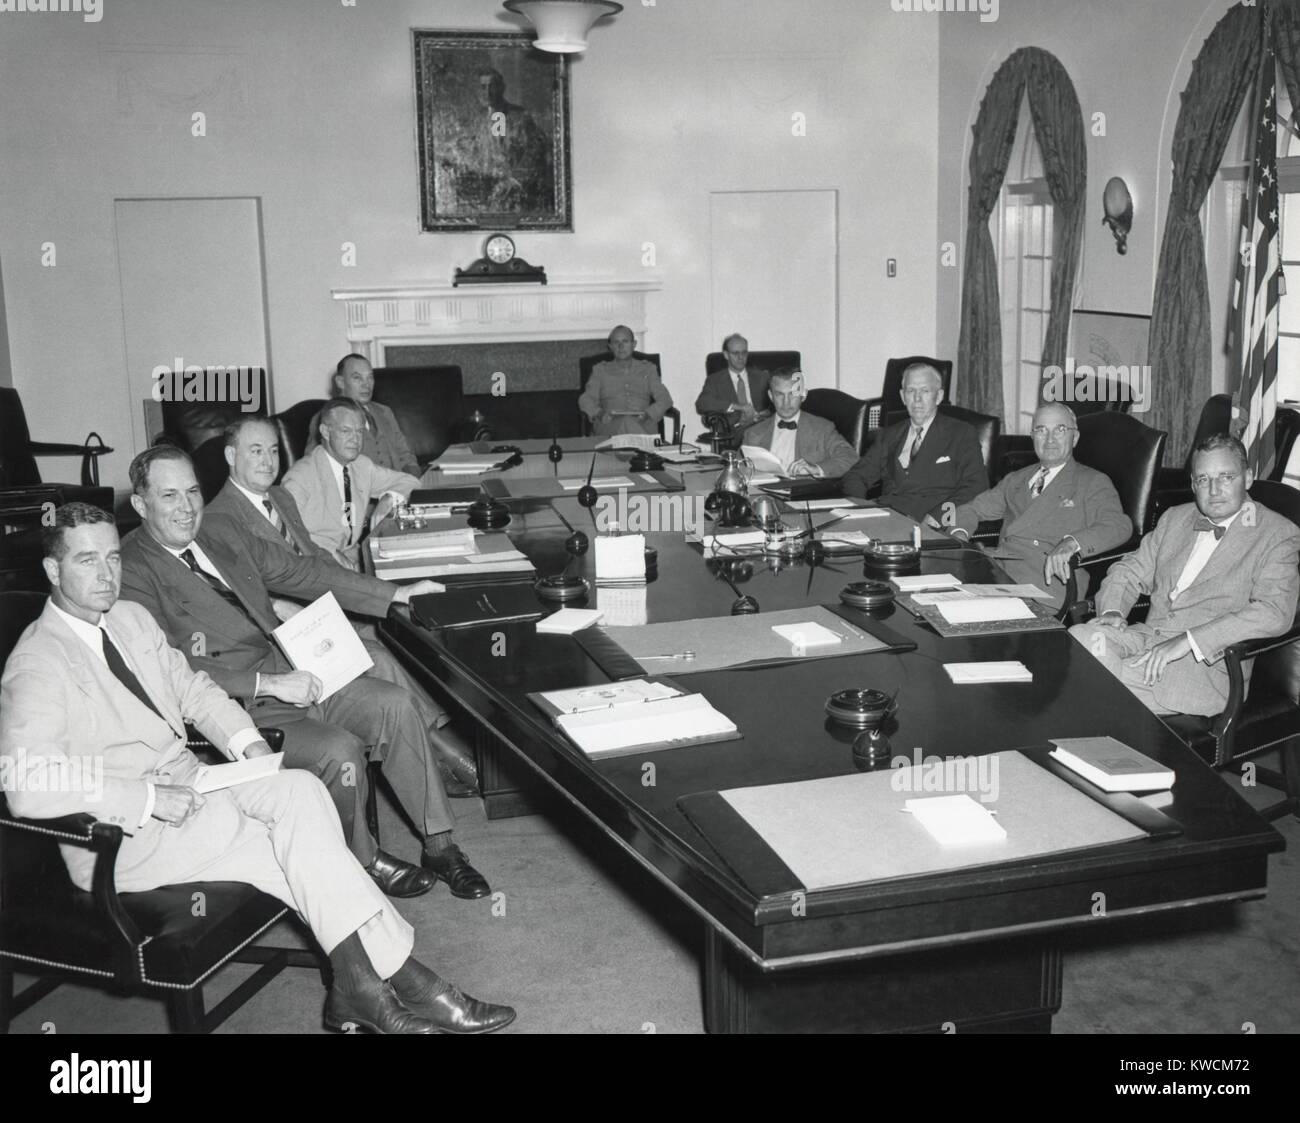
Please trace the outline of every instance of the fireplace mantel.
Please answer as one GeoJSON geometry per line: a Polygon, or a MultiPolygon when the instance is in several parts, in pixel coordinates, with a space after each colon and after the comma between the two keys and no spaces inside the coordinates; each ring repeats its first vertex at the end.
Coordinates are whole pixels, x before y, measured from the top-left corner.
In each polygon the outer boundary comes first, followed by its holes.
{"type": "Polygon", "coordinates": [[[548,284],[434,285],[381,286],[332,290],[332,298],[345,304],[348,345],[377,366],[385,365],[385,348],[396,345],[474,343],[501,341],[602,339],[616,324],[627,324],[637,335],[639,349],[647,349],[646,295],[663,287],[658,277],[632,280],[554,281],[548,284]]]}

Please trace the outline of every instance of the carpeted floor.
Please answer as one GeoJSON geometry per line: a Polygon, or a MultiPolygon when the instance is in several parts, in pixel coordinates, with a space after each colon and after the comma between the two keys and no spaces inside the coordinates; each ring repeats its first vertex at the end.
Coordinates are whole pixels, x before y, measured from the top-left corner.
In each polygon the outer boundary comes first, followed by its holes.
{"type": "MultiPolygon", "coordinates": [[[[499,896],[474,903],[454,900],[441,885],[425,897],[399,904],[417,929],[417,955],[476,996],[514,1004],[520,1013],[511,1033],[697,1033],[703,1030],[698,960],[702,923],[623,856],[593,861],[592,828],[566,815],[538,815],[488,822],[478,801],[457,800],[458,836],[471,859],[488,877],[499,896]]],[[[1066,938],[1064,1006],[1052,1025],[1056,1033],[1239,1033],[1248,1021],[1261,1033],[1300,1033],[1300,877],[1295,856],[1300,840],[1300,822],[1290,816],[1277,824],[1290,849],[1271,858],[1267,899],[1227,909],[1164,915],[1142,923],[1088,930],[1066,938]]],[[[11,1032],[165,1033],[162,1003],[65,985],[14,1021],[11,1032]]],[[[225,1023],[221,1033],[319,1033],[323,992],[316,973],[290,968],[225,1023]]],[[[387,808],[382,828],[386,845],[413,860],[419,845],[387,808]]],[[[228,967],[213,991],[216,998],[252,968],[228,967]]],[[[282,940],[293,933],[286,927],[272,934],[282,940]]]]}

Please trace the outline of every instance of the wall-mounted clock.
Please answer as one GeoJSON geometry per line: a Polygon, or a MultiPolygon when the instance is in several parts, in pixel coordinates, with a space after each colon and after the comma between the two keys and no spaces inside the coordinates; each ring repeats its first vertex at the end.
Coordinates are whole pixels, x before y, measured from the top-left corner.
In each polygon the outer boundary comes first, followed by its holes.
{"type": "Polygon", "coordinates": [[[488,236],[483,245],[483,256],[467,267],[456,269],[453,286],[464,284],[509,283],[534,283],[547,284],[544,267],[531,265],[517,256],[514,240],[504,233],[496,233],[488,236]]]}

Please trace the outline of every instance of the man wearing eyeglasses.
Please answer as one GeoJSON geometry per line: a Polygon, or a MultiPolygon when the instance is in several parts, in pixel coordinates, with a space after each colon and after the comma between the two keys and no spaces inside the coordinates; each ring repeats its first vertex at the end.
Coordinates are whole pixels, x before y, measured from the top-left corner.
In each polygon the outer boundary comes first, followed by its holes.
{"type": "Polygon", "coordinates": [[[1215,715],[1224,710],[1230,685],[1222,661],[1224,648],[1236,642],[1281,634],[1292,624],[1300,591],[1300,530],[1289,520],[1247,498],[1253,479],[1242,443],[1226,434],[1215,434],[1196,446],[1191,463],[1195,502],[1169,509],[1135,551],[1113,566],[1096,596],[1097,620],[1072,628],[1070,632],[1153,712],[1215,715]],[[1140,594],[1150,594],[1151,604],[1145,623],[1127,624],[1127,615],[1140,594]]]}
{"type": "Polygon", "coordinates": [[[1072,555],[1087,557],[1115,547],[1129,539],[1133,532],[1131,520],[1125,515],[1112,482],[1105,474],[1078,463],[1072,455],[1079,436],[1074,412],[1062,404],[1046,404],[1034,413],[1031,432],[1038,463],[1007,475],[997,485],[956,508],[951,519],[953,536],[967,541],[981,520],[1003,520],[998,544],[993,554],[1014,582],[1043,585],[1057,608],[1063,603],[1072,555]]]}
{"type": "Polygon", "coordinates": [[[701,415],[712,413],[729,414],[737,428],[746,428],[760,418],[758,409],[765,409],[768,398],[769,371],[750,367],[748,341],[736,332],[722,341],[722,351],[727,361],[727,368],[707,374],[705,385],[695,403],[695,410],[701,415]]]}

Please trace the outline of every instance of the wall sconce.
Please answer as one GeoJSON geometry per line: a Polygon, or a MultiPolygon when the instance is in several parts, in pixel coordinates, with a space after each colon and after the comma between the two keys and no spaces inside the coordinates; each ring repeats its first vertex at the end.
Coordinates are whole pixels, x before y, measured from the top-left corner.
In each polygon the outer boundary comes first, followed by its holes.
{"type": "Polygon", "coordinates": [[[504,7],[512,13],[524,16],[537,28],[538,36],[534,45],[541,50],[556,53],[571,53],[584,51],[587,46],[586,32],[600,19],[621,12],[622,5],[611,0],[504,0],[504,7]]]}
{"type": "Polygon", "coordinates": [[[1127,237],[1131,230],[1133,213],[1133,201],[1128,187],[1121,177],[1112,177],[1106,184],[1103,195],[1103,204],[1104,212],[1103,223],[1109,226],[1117,244],[1117,251],[1121,256],[1127,253],[1127,237]]]}

